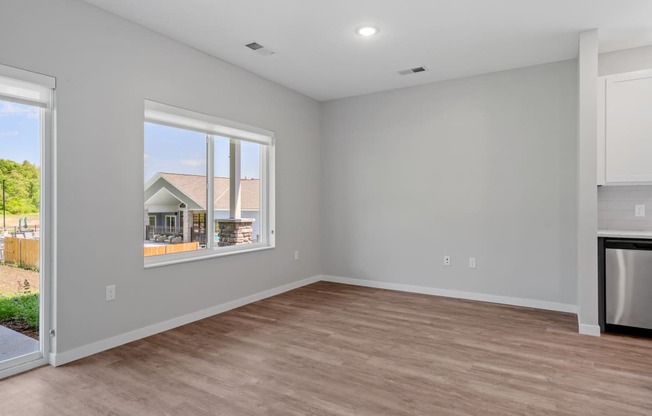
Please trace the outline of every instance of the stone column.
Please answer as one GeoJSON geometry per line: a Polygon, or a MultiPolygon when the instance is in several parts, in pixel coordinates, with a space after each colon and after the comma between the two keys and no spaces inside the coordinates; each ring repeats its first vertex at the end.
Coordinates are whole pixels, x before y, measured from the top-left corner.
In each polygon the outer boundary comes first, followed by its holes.
{"type": "Polygon", "coordinates": [[[218,219],[219,229],[218,228],[219,241],[218,246],[222,246],[243,245],[252,243],[252,225],[255,220],[251,218],[245,218],[241,219],[218,219]]]}
{"type": "Polygon", "coordinates": [[[192,221],[190,217],[188,209],[184,209],[182,212],[183,218],[183,242],[190,242],[191,238],[191,232],[190,232],[192,225],[192,221]]]}

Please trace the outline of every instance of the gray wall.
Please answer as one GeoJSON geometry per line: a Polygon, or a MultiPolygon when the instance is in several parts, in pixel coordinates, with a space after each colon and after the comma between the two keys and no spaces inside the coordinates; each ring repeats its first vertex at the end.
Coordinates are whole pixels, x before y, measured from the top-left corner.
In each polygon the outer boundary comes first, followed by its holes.
{"type": "Polygon", "coordinates": [[[598,64],[598,72],[599,76],[603,76],[652,68],[652,46],[647,46],[643,47],[629,49],[600,54],[598,64]]]}
{"type": "Polygon", "coordinates": [[[320,270],[320,225],[321,206],[319,180],[319,103],[294,92],[76,0],[3,0],[0,15],[0,63],[57,77],[57,229],[57,352],[61,353],[77,347],[318,274],[320,270]],[[277,139],[277,249],[144,270],[142,253],[143,205],[143,99],[149,99],[273,130],[277,139]],[[105,285],[117,284],[117,301],[105,302],[105,285]],[[301,261],[294,261],[293,250],[301,249],[301,261]]]}
{"type": "Polygon", "coordinates": [[[567,61],[451,81],[333,101],[322,104],[323,269],[324,274],[565,303],[575,305],[577,301],[576,254],[577,136],[577,67],[575,61],[567,61]],[[453,266],[445,267],[441,262],[444,255],[453,256],[453,266]],[[468,269],[468,257],[477,257],[477,269],[468,269]]]}

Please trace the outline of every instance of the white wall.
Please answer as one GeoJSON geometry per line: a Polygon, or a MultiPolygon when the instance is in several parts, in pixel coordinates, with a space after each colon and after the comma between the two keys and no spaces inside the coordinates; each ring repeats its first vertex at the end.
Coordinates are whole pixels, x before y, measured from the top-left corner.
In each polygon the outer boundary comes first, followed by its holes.
{"type": "Polygon", "coordinates": [[[294,92],[76,0],[3,0],[0,10],[0,63],[54,76],[57,80],[58,215],[57,220],[57,354],[97,341],[318,274],[320,270],[319,218],[321,211],[319,179],[319,103],[294,92]],[[273,130],[277,139],[277,249],[144,270],[142,253],[143,205],[143,102],[145,98],[273,130]],[[117,284],[117,301],[104,302],[105,288],[109,284],[117,284]],[[293,261],[294,249],[301,249],[301,261],[293,261]]]}
{"type": "Polygon", "coordinates": [[[327,102],[322,105],[323,272],[331,275],[555,302],[577,305],[576,251],[577,137],[577,61],[566,61],[469,78],[327,102]],[[453,265],[449,268],[442,265],[443,255],[453,256],[453,265]],[[477,269],[468,269],[468,257],[477,257],[477,269]]]}

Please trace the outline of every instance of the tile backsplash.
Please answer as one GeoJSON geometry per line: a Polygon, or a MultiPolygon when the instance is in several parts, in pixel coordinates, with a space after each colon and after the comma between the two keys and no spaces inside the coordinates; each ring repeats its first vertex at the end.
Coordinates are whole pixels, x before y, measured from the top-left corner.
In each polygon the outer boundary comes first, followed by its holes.
{"type": "Polygon", "coordinates": [[[652,231],[652,185],[643,185],[639,186],[603,186],[598,188],[598,229],[622,230],[652,231]],[[639,204],[645,205],[645,217],[638,217],[634,216],[635,206],[639,204]]]}

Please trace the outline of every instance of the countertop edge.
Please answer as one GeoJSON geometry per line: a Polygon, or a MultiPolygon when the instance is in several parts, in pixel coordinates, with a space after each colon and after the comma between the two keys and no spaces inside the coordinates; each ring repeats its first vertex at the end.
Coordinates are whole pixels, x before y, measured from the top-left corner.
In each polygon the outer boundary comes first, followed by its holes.
{"type": "Polygon", "coordinates": [[[599,237],[624,238],[631,238],[652,239],[652,231],[639,231],[617,230],[598,230],[597,235],[599,237]]]}

